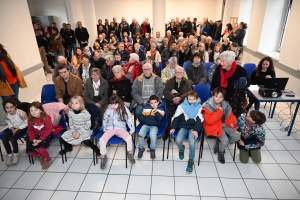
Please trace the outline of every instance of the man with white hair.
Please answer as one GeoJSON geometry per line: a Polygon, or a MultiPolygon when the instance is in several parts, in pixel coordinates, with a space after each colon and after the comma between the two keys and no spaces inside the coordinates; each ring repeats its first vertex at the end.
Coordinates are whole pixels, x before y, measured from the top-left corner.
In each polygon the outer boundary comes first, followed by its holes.
{"type": "Polygon", "coordinates": [[[214,44],[212,43],[212,39],[209,35],[208,37],[206,37],[205,47],[206,51],[210,54],[214,49],[214,44]]]}
{"type": "Polygon", "coordinates": [[[135,43],[134,46],[133,54],[134,53],[136,53],[139,57],[139,61],[144,61],[145,59],[145,54],[140,48],[140,44],[139,43],[135,43]]]}
{"type": "MultiPolygon", "coordinates": [[[[166,84],[171,78],[175,76],[175,68],[180,66],[177,64],[178,60],[177,57],[172,57],[168,60],[169,62],[169,64],[162,70],[161,75],[162,80],[163,84],[166,84]]],[[[186,72],[184,70],[184,72],[183,76],[187,79],[188,79],[186,72]]]]}
{"type": "Polygon", "coordinates": [[[52,76],[52,78],[53,82],[55,78],[59,76],[58,67],[59,64],[64,64],[68,66],[69,71],[73,74],[77,73],[76,72],[75,68],[76,69],[69,61],[68,62],[64,56],[58,56],[58,65],[55,66],[54,72],[52,76]]]}
{"type": "Polygon", "coordinates": [[[184,35],[182,31],[180,33],[179,31],[178,37],[184,37],[184,35]]]}
{"type": "Polygon", "coordinates": [[[118,45],[118,47],[114,53],[115,55],[115,53],[119,53],[121,56],[121,60],[124,61],[128,61],[129,59],[129,53],[125,50],[124,45],[124,43],[123,42],[119,42],[118,45]]]}
{"type": "Polygon", "coordinates": [[[113,75],[112,69],[115,65],[115,59],[113,55],[109,55],[105,57],[106,63],[107,64],[104,64],[101,71],[102,73],[102,77],[107,81],[108,81],[112,78],[114,77],[114,73],[113,75]]]}
{"type": "Polygon", "coordinates": [[[152,67],[150,63],[145,63],[142,67],[143,72],[139,77],[134,80],[132,87],[132,93],[131,93],[133,98],[131,106],[134,107],[136,106],[135,114],[138,119],[141,117],[142,111],[144,106],[151,95],[155,94],[161,100],[163,93],[164,87],[161,78],[153,73],[152,71],[152,67]]]}
{"type": "Polygon", "coordinates": [[[162,45],[163,41],[163,39],[160,35],[160,33],[158,30],[156,33],[156,37],[154,38],[155,40],[155,42],[158,47],[158,48],[162,45]]]}
{"type": "Polygon", "coordinates": [[[175,42],[175,38],[172,34],[171,36],[171,32],[169,29],[166,33],[166,37],[170,40],[168,41],[173,41],[174,40],[175,42]]]}

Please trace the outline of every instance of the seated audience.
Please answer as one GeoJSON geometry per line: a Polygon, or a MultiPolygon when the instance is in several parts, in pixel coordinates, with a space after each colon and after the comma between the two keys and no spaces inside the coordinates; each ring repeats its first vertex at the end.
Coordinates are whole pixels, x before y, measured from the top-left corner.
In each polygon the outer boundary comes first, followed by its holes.
{"type": "Polygon", "coordinates": [[[195,53],[199,51],[198,48],[199,50],[198,44],[198,40],[197,39],[193,39],[192,41],[192,45],[190,47],[192,55],[196,54],[195,53]]]}
{"type": "Polygon", "coordinates": [[[201,42],[199,45],[198,52],[200,52],[202,56],[201,60],[203,60],[205,62],[209,62],[209,55],[207,51],[205,49],[205,44],[201,42]]]}
{"type": "Polygon", "coordinates": [[[112,70],[112,69],[115,65],[115,59],[113,55],[110,55],[106,57],[105,56],[106,64],[104,64],[101,71],[102,73],[102,77],[107,81],[114,77],[112,70]]]}
{"type": "Polygon", "coordinates": [[[100,45],[102,51],[103,49],[103,45],[108,43],[108,41],[104,38],[102,34],[99,34],[98,39],[95,40],[96,43],[97,41],[100,45]]]}
{"type": "Polygon", "coordinates": [[[216,43],[214,46],[214,50],[209,54],[209,62],[215,63],[217,59],[218,59],[221,52],[220,49],[221,51],[221,45],[220,43],[216,43]]]}
{"type": "Polygon", "coordinates": [[[208,75],[207,82],[209,84],[213,83],[212,82],[212,78],[216,68],[220,65],[220,60],[221,59],[217,58],[216,62],[210,66],[210,67],[207,73],[208,74],[207,77],[208,75]]]}
{"type": "Polygon", "coordinates": [[[84,99],[85,103],[88,103],[96,105],[99,109],[102,109],[105,104],[106,104],[108,96],[107,89],[108,91],[108,85],[106,81],[101,76],[101,70],[97,68],[95,68],[91,70],[91,78],[88,79],[84,87],[84,99]]]}
{"type": "Polygon", "coordinates": [[[212,43],[212,39],[210,36],[206,37],[205,48],[205,49],[208,53],[209,54],[214,50],[214,46],[216,46],[212,43]]]}
{"type": "Polygon", "coordinates": [[[98,68],[98,69],[102,70],[103,65],[107,62],[106,61],[105,58],[101,57],[100,56],[100,52],[97,51],[93,51],[92,54],[92,59],[91,57],[90,61],[94,67],[98,68]]]}
{"type": "Polygon", "coordinates": [[[101,48],[99,43],[97,42],[95,42],[93,46],[94,51],[98,51],[100,53],[101,52],[101,48]]]}
{"type": "Polygon", "coordinates": [[[158,47],[160,47],[163,43],[163,39],[160,35],[160,33],[158,30],[156,33],[156,37],[154,39],[157,46],[158,47]]]}
{"type": "Polygon", "coordinates": [[[92,56],[91,55],[92,51],[91,53],[90,48],[91,47],[88,46],[84,47],[83,52],[83,55],[84,53],[87,57],[88,55],[89,60],[92,56]]]}
{"type": "Polygon", "coordinates": [[[130,56],[129,61],[125,64],[123,68],[125,76],[133,83],[136,78],[141,74],[141,63],[139,61],[139,56],[135,53],[131,53],[130,56]]]}
{"type": "Polygon", "coordinates": [[[112,55],[112,52],[109,51],[109,47],[108,44],[104,44],[103,47],[103,51],[101,51],[100,56],[100,57],[104,58],[109,55],[112,55]]]}
{"type": "Polygon", "coordinates": [[[147,57],[150,56],[154,58],[155,62],[162,62],[160,53],[159,52],[157,49],[157,47],[155,43],[154,43],[150,45],[152,46],[151,47],[150,51],[147,51],[146,55],[147,57]]]}
{"type": "Polygon", "coordinates": [[[144,39],[142,37],[141,39],[141,34],[139,33],[137,33],[133,39],[133,45],[136,45],[134,44],[139,43],[141,45],[145,45],[144,39]]]}
{"type": "Polygon", "coordinates": [[[58,101],[63,103],[67,105],[72,97],[76,95],[81,96],[82,96],[82,80],[77,76],[70,73],[68,65],[64,64],[59,64],[58,67],[58,72],[60,76],[56,77],[54,81],[55,89],[56,93],[56,97],[55,97],[58,101]]]}
{"type": "Polygon", "coordinates": [[[191,49],[189,48],[189,44],[187,42],[183,42],[181,46],[180,44],[179,57],[178,62],[180,63],[177,63],[181,66],[183,66],[183,63],[191,60],[192,56],[191,49]]]}
{"type": "Polygon", "coordinates": [[[119,53],[121,56],[121,60],[123,61],[127,61],[129,60],[129,56],[128,52],[124,49],[124,45],[121,41],[118,45],[118,47],[114,53],[119,53]]]}
{"type": "Polygon", "coordinates": [[[124,74],[124,72],[122,66],[118,65],[115,65],[112,70],[114,74],[114,78],[110,79],[108,83],[109,88],[108,89],[108,96],[110,96],[113,94],[114,94],[118,95],[120,99],[124,102],[127,107],[129,107],[132,100],[131,93],[131,87],[132,85],[130,81],[124,74]]]}
{"type": "Polygon", "coordinates": [[[229,40],[229,38],[225,38],[224,40],[223,38],[223,43],[221,45],[221,52],[226,51],[230,49],[231,43],[229,40]]]}
{"type": "Polygon", "coordinates": [[[133,45],[131,44],[129,44],[126,49],[126,51],[127,51],[129,55],[133,52],[133,45]]]}
{"type": "Polygon", "coordinates": [[[186,71],[186,73],[190,82],[191,82],[192,87],[193,87],[198,84],[205,84],[207,81],[207,72],[206,67],[204,63],[201,58],[202,57],[201,53],[198,52],[193,55],[193,62],[189,61],[186,71]]]}
{"type": "Polygon", "coordinates": [[[68,62],[64,56],[58,56],[58,65],[55,67],[52,78],[52,79],[54,83],[54,79],[59,76],[58,67],[60,64],[64,64],[68,66],[68,68],[71,73],[76,75],[77,73],[77,69],[69,62],[68,62]]]}
{"type": "Polygon", "coordinates": [[[158,49],[160,54],[162,54],[163,50],[166,48],[168,48],[169,39],[166,37],[163,38],[163,43],[158,49]]]}
{"type": "Polygon", "coordinates": [[[145,54],[140,48],[140,44],[139,43],[135,43],[134,45],[134,49],[133,53],[136,53],[139,57],[139,61],[144,61],[145,59],[145,54]]]}
{"type": "Polygon", "coordinates": [[[161,56],[162,60],[162,62],[165,66],[165,63],[170,59],[168,58],[175,57],[178,59],[179,55],[178,50],[176,50],[176,44],[175,40],[169,42],[169,47],[164,49],[162,52],[161,56]]]}
{"type": "Polygon", "coordinates": [[[249,157],[251,157],[254,163],[260,163],[261,161],[261,147],[264,145],[265,141],[265,137],[266,133],[264,128],[263,125],[266,121],[266,117],[265,114],[257,110],[252,110],[247,116],[243,115],[241,115],[238,119],[238,130],[240,131],[241,135],[240,139],[238,142],[238,147],[240,151],[240,161],[243,163],[248,163],[249,157]]]}
{"type": "Polygon", "coordinates": [[[77,70],[78,68],[82,63],[82,59],[83,53],[80,47],[76,47],[76,51],[72,58],[71,63],[72,65],[76,67],[77,70]]]}
{"type": "Polygon", "coordinates": [[[129,40],[127,36],[123,38],[123,41],[125,50],[127,50],[128,46],[133,44],[129,41],[129,40]]]}
{"type": "MultiPolygon", "coordinates": [[[[168,60],[169,62],[169,64],[163,69],[161,73],[161,77],[163,84],[166,84],[168,80],[175,76],[175,69],[178,65],[177,64],[177,57],[172,57],[168,60]]],[[[187,80],[188,78],[186,74],[186,72],[184,72],[184,76],[187,80]]]]}
{"type": "Polygon", "coordinates": [[[241,51],[237,43],[233,42],[230,47],[230,51],[234,52],[235,54],[235,59],[238,65],[241,65],[241,62],[240,62],[242,54],[241,55],[241,51]]]}
{"type": "Polygon", "coordinates": [[[121,65],[122,67],[126,64],[122,61],[121,60],[121,55],[117,53],[115,54],[114,55],[115,61],[115,65],[121,65]]]}
{"type": "Polygon", "coordinates": [[[154,58],[151,56],[147,56],[146,61],[145,59],[144,63],[148,63],[152,65],[152,69],[154,74],[160,77],[161,77],[161,71],[159,65],[159,63],[154,61],[154,58]]]}
{"type": "Polygon", "coordinates": [[[90,78],[91,72],[93,68],[95,68],[94,64],[90,62],[87,56],[85,55],[82,56],[82,60],[83,64],[78,68],[78,75],[79,77],[82,81],[83,85],[84,85],[87,79],[90,78]]]}
{"type": "Polygon", "coordinates": [[[135,113],[138,120],[141,115],[143,108],[150,96],[154,94],[158,96],[159,99],[161,99],[163,94],[163,89],[164,87],[160,77],[159,77],[152,72],[152,68],[151,64],[147,63],[145,63],[142,68],[143,69],[143,73],[138,77],[134,80],[132,87],[132,93],[131,93],[133,98],[131,106],[136,108],[135,113]]]}

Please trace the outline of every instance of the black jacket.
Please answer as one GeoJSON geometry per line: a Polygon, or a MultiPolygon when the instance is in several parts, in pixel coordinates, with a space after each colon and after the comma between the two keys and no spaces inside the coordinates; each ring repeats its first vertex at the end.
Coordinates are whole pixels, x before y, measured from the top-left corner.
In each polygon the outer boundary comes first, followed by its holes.
{"type": "Polygon", "coordinates": [[[188,78],[191,83],[191,85],[201,84],[205,84],[207,81],[207,72],[206,67],[203,62],[200,62],[200,64],[197,69],[193,66],[192,62],[189,62],[187,67],[186,71],[188,78]],[[196,75],[198,80],[196,80],[196,76],[195,78],[196,75]],[[194,71],[197,70],[196,72],[194,71]],[[198,74],[195,74],[196,73],[198,74]]]}
{"type": "Polygon", "coordinates": [[[179,57],[178,62],[180,66],[183,66],[183,63],[191,60],[192,57],[191,50],[189,49],[183,52],[180,50],[179,51],[179,57]]]}
{"type": "Polygon", "coordinates": [[[126,50],[120,51],[117,49],[116,50],[114,53],[119,53],[121,56],[121,61],[128,61],[129,59],[129,54],[126,50]]]}
{"type": "MultiPolygon", "coordinates": [[[[83,66],[83,64],[81,64],[78,69],[78,75],[81,80],[82,80],[83,66]]],[[[92,69],[96,66],[94,64],[90,62],[89,75],[90,78],[91,76],[92,69]]]]}
{"type": "MultiPolygon", "coordinates": [[[[214,51],[214,46],[215,46],[212,42],[210,45],[211,50],[214,51]]],[[[205,50],[208,51],[208,48],[209,46],[206,42],[205,44],[205,50]]]]}
{"type": "Polygon", "coordinates": [[[260,72],[260,74],[258,75],[256,75],[256,71],[254,70],[252,73],[250,79],[251,77],[251,85],[265,85],[266,80],[265,76],[268,75],[269,75],[273,78],[276,78],[276,76],[275,72],[271,70],[267,70],[266,72],[260,72]]]}
{"type": "Polygon", "coordinates": [[[162,52],[161,57],[163,63],[167,62],[169,59],[169,58],[174,56],[178,58],[179,58],[179,55],[178,50],[172,50],[171,52],[169,48],[165,48],[162,52]]]}
{"type": "Polygon", "coordinates": [[[218,26],[215,27],[215,31],[213,36],[213,40],[220,41],[221,36],[222,24],[218,27],[218,26]]]}
{"type": "Polygon", "coordinates": [[[102,70],[103,65],[107,62],[106,61],[104,58],[100,57],[97,61],[93,59],[93,56],[90,60],[90,61],[94,66],[95,67],[101,70],[102,70]]]}
{"type": "Polygon", "coordinates": [[[139,61],[144,61],[145,59],[145,53],[142,51],[140,49],[138,53],[137,53],[134,51],[131,53],[135,53],[138,54],[139,58],[139,61]]]}
{"type": "MultiPolygon", "coordinates": [[[[230,78],[229,77],[227,81],[228,83],[227,88],[223,88],[226,90],[226,96],[225,100],[228,101],[234,92],[234,81],[239,79],[241,77],[245,77],[247,78],[247,82],[249,85],[250,81],[249,78],[248,78],[246,70],[241,66],[237,65],[236,71],[233,74],[230,78]]],[[[212,79],[211,87],[211,91],[213,91],[215,88],[220,86],[221,79],[220,70],[225,70],[220,66],[219,65],[216,69],[212,79]]]]}
{"type": "Polygon", "coordinates": [[[109,88],[108,89],[108,96],[110,97],[112,94],[114,89],[115,90],[117,91],[117,95],[125,102],[131,102],[132,100],[131,91],[131,87],[132,85],[130,80],[126,77],[126,78],[120,81],[115,81],[114,78],[110,79],[108,83],[109,88]]]}
{"type": "Polygon", "coordinates": [[[70,31],[66,30],[64,32],[63,37],[67,46],[68,45],[76,44],[75,34],[74,30],[70,29],[70,31]]]}
{"type": "Polygon", "coordinates": [[[89,34],[86,28],[82,27],[82,28],[81,30],[78,26],[75,30],[76,38],[77,39],[79,44],[81,44],[81,41],[88,41],[89,39],[89,34]]]}
{"type": "Polygon", "coordinates": [[[244,38],[246,33],[246,30],[244,29],[237,29],[235,33],[236,35],[237,36],[232,36],[232,42],[236,42],[240,47],[242,47],[244,38]]]}

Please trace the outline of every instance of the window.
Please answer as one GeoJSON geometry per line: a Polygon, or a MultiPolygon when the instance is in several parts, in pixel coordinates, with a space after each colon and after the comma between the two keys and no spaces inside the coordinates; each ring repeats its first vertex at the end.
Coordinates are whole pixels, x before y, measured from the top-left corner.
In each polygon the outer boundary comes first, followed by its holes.
{"type": "Polygon", "coordinates": [[[284,20],[281,34],[278,47],[278,51],[280,52],[282,44],[284,37],[285,32],[288,20],[291,8],[293,0],[288,0],[287,6],[286,9],[286,13],[285,18],[284,20]]]}

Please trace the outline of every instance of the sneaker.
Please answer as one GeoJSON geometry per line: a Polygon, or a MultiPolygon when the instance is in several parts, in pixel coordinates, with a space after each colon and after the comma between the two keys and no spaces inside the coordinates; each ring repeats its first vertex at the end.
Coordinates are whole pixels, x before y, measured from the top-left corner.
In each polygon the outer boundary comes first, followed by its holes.
{"type": "Polygon", "coordinates": [[[45,161],[44,157],[40,155],[38,158],[38,159],[40,162],[40,163],[42,167],[45,161]]]}
{"type": "Polygon", "coordinates": [[[188,163],[186,170],[186,171],[188,174],[192,172],[193,170],[194,161],[193,160],[189,160],[188,163]]]}
{"type": "Polygon", "coordinates": [[[145,148],[141,148],[143,149],[139,149],[138,156],[138,158],[142,158],[143,157],[143,153],[145,150],[145,148]]]}
{"type": "Polygon", "coordinates": [[[224,152],[218,152],[218,160],[221,164],[225,164],[225,161],[224,152]]]}
{"type": "Polygon", "coordinates": [[[131,153],[127,152],[127,156],[130,163],[132,164],[136,163],[135,162],[134,156],[132,152],[131,153]]]}
{"type": "Polygon", "coordinates": [[[16,155],[14,152],[12,159],[12,165],[14,165],[18,163],[19,161],[19,154],[17,153],[16,155]]]}
{"type": "Polygon", "coordinates": [[[6,166],[11,166],[12,164],[12,156],[10,157],[7,156],[6,166]]]}
{"type": "Polygon", "coordinates": [[[100,167],[101,169],[105,169],[106,168],[108,159],[106,155],[103,157],[101,155],[100,160],[100,167]]]}
{"type": "Polygon", "coordinates": [[[71,152],[73,149],[74,148],[70,148],[68,149],[64,149],[59,152],[60,155],[63,155],[67,153],[67,152],[71,152]]]}
{"type": "Polygon", "coordinates": [[[155,149],[151,149],[150,152],[150,157],[151,159],[155,159],[156,157],[155,153],[155,149]]]}
{"type": "Polygon", "coordinates": [[[181,161],[184,157],[184,154],[185,146],[183,144],[183,149],[181,150],[179,150],[179,158],[181,161]]]}
{"type": "Polygon", "coordinates": [[[43,165],[42,166],[42,170],[44,170],[48,169],[51,163],[51,157],[49,161],[47,161],[45,160],[43,165]]]}
{"type": "Polygon", "coordinates": [[[219,148],[219,141],[217,137],[215,140],[215,141],[213,149],[213,153],[216,154],[218,152],[219,148]]]}

